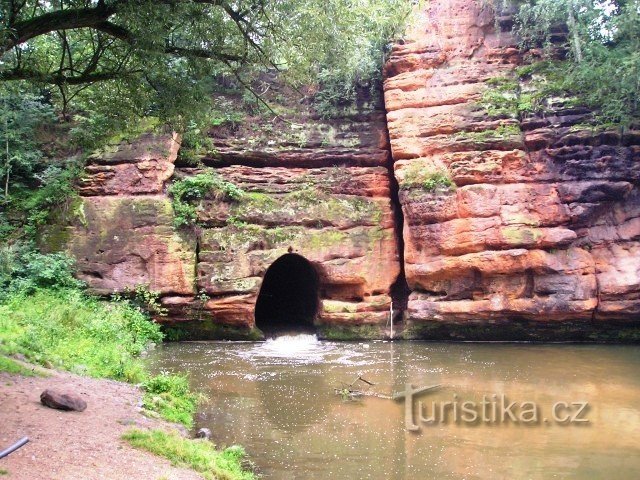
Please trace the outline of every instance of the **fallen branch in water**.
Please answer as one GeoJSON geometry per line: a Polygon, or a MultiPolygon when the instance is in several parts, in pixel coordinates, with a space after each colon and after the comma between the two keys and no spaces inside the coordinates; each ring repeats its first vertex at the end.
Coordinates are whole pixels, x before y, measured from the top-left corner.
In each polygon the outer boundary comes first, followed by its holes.
{"type": "Polygon", "coordinates": [[[341,381],[343,387],[334,389],[335,394],[341,396],[343,400],[352,400],[359,397],[368,396],[389,399],[393,398],[390,396],[370,391],[368,388],[375,385],[375,384],[365,379],[360,375],[350,384],[341,381]],[[359,389],[355,386],[360,382],[366,384],[365,389],[359,389]]]}

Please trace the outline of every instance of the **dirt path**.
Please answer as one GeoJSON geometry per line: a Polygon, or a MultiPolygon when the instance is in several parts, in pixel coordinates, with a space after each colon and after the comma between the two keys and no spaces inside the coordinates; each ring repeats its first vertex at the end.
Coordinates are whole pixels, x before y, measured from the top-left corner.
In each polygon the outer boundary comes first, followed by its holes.
{"type": "Polygon", "coordinates": [[[26,435],[30,438],[30,443],[0,461],[0,469],[9,473],[0,477],[10,479],[68,480],[113,479],[157,480],[161,479],[180,480],[202,479],[202,477],[190,470],[174,468],[164,459],[132,448],[119,438],[129,428],[173,428],[173,426],[161,421],[148,418],[141,414],[138,405],[141,398],[141,391],[134,386],[113,381],[92,379],[61,372],[49,371],[51,376],[47,378],[18,376],[0,373],[0,451],[26,435]],[[89,405],[83,413],[58,411],[42,406],[39,401],[40,393],[47,388],[70,391],[80,395],[89,405]]]}

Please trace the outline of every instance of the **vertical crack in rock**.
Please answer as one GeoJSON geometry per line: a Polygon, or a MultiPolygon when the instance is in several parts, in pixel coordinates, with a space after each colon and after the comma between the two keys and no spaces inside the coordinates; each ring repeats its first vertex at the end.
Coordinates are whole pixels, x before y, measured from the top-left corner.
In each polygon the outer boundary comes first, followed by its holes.
{"type": "Polygon", "coordinates": [[[400,266],[400,271],[390,290],[394,315],[394,321],[402,321],[407,308],[409,295],[411,291],[406,280],[404,256],[404,216],[399,196],[399,184],[394,174],[394,162],[389,141],[389,134],[386,121],[385,122],[385,131],[387,138],[389,156],[387,166],[389,178],[390,194],[394,219],[394,226],[397,245],[398,259],[400,266]]]}

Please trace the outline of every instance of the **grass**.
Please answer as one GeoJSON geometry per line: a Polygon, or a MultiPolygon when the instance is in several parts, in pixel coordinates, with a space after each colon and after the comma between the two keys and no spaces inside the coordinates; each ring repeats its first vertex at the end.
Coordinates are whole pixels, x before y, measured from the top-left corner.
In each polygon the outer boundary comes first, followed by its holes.
{"type": "Polygon", "coordinates": [[[467,140],[475,142],[485,142],[496,139],[504,139],[515,136],[519,136],[522,133],[518,125],[513,124],[499,125],[496,129],[492,129],[477,131],[463,131],[459,132],[455,135],[457,140],[467,140]]]}
{"type": "Polygon", "coordinates": [[[143,385],[145,392],[143,400],[143,405],[145,409],[156,412],[163,418],[172,422],[180,423],[190,429],[193,425],[193,417],[196,411],[198,400],[198,396],[190,391],[188,381],[186,377],[179,375],[172,375],[164,373],[157,376],[149,378],[143,385]]]}
{"type": "MultiPolygon", "coordinates": [[[[162,341],[163,336],[158,325],[150,320],[140,307],[127,300],[106,302],[88,295],[76,288],[60,289],[42,288],[30,293],[16,293],[8,296],[0,305],[0,354],[8,355],[21,353],[28,361],[51,368],[57,368],[79,374],[99,378],[109,378],[136,383],[142,381],[145,392],[143,403],[146,409],[167,420],[191,427],[197,406],[198,396],[190,391],[187,378],[183,376],[163,374],[155,377],[149,377],[140,358],[141,353],[152,344],[162,341]]],[[[31,371],[10,359],[0,355],[0,371],[25,375],[34,375],[31,371]]]]}
{"type": "Polygon", "coordinates": [[[400,189],[407,189],[418,188],[428,192],[432,192],[438,190],[442,190],[447,191],[455,189],[456,186],[448,171],[426,166],[419,162],[413,162],[406,167],[402,181],[400,183],[400,189]]]}
{"type": "Polygon", "coordinates": [[[89,296],[77,289],[40,289],[31,294],[16,294],[9,297],[0,307],[0,351],[6,354],[22,353],[29,361],[48,367],[59,368],[87,376],[110,378],[132,382],[145,380],[145,372],[139,356],[151,343],[161,342],[162,338],[159,326],[149,320],[143,313],[128,302],[104,302],[89,296]]]}
{"type": "Polygon", "coordinates": [[[3,372],[16,375],[29,376],[38,376],[34,369],[30,369],[11,359],[7,357],[0,355],[0,372],[3,372]]]}
{"type": "Polygon", "coordinates": [[[135,448],[144,450],[168,459],[174,466],[190,468],[202,474],[206,479],[229,480],[251,480],[256,478],[254,474],[243,467],[243,460],[245,456],[244,448],[237,446],[232,446],[223,450],[219,450],[211,443],[207,441],[187,439],[174,432],[170,433],[160,430],[145,431],[134,429],[124,434],[122,438],[135,448]]]}

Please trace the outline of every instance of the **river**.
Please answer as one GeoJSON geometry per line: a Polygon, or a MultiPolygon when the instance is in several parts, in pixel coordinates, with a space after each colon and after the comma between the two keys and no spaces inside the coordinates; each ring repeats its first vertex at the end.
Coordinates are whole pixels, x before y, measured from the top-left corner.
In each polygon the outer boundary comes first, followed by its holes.
{"type": "Polygon", "coordinates": [[[207,396],[197,416],[197,428],[206,427],[212,430],[214,442],[220,445],[242,444],[264,478],[305,480],[310,479],[551,479],[640,478],[640,346],[387,342],[339,343],[318,341],[313,335],[283,336],[266,342],[189,342],[164,344],[147,357],[153,371],[188,372],[192,386],[207,396]],[[405,390],[407,383],[417,388],[440,385],[412,399],[408,420],[406,398],[394,400],[386,397],[405,390]],[[364,396],[347,395],[346,388],[364,396]],[[355,381],[359,376],[375,385],[355,381]],[[467,414],[461,413],[466,401],[467,414]]]}

